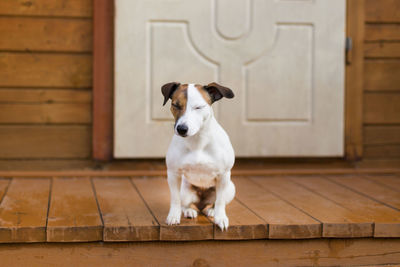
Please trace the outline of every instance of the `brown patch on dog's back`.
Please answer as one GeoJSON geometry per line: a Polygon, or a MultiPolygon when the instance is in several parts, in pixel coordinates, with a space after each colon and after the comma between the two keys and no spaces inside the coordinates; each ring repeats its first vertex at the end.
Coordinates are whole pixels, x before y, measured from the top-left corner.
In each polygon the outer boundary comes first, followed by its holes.
{"type": "Polygon", "coordinates": [[[184,114],[186,110],[187,98],[187,93],[188,85],[186,84],[182,84],[184,85],[180,85],[178,89],[173,93],[172,98],[171,107],[170,109],[176,121],[184,114]]]}
{"type": "Polygon", "coordinates": [[[208,93],[204,88],[204,86],[200,85],[195,85],[195,86],[205,100],[210,106],[212,104],[212,100],[209,94],[208,93]]]}

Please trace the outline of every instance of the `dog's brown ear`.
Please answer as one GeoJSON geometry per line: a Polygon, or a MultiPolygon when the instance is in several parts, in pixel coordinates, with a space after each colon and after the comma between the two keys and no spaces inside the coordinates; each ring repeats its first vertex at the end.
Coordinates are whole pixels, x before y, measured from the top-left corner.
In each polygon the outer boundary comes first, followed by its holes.
{"type": "Polygon", "coordinates": [[[223,97],[229,98],[233,98],[234,96],[234,95],[233,91],[229,88],[222,86],[214,82],[204,86],[204,89],[207,91],[211,98],[212,103],[219,100],[223,97]]]}
{"type": "Polygon", "coordinates": [[[179,87],[180,83],[175,82],[172,82],[165,84],[161,87],[161,91],[164,97],[163,107],[165,105],[168,100],[169,99],[173,96],[172,95],[177,88],[179,87]]]}

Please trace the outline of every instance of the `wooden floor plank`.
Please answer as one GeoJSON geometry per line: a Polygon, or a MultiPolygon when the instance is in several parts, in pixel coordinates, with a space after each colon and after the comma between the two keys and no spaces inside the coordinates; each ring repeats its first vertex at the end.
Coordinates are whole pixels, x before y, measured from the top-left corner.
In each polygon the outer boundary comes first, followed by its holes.
{"type": "Polygon", "coordinates": [[[343,185],[353,190],[361,193],[368,196],[372,199],[374,199],[383,203],[400,211],[400,192],[374,182],[364,178],[356,176],[341,176],[339,177],[328,178],[335,182],[343,185]]]}
{"type": "Polygon", "coordinates": [[[400,212],[353,191],[340,185],[334,183],[322,177],[297,177],[291,179],[296,183],[301,185],[316,193],[321,195],[334,202],[344,207],[349,209],[358,215],[363,216],[374,222],[374,237],[400,237],[400,212]]]}
{"type": "Polygon", "coordinates": [[[279,198],[252,182],[247,178],[234,178],[233,181],[236,186],[236,198],[242,202],[246,206],[268,223],[269,229],[269,238],[274,239],[293,239],[316,238],[321,237],[322,226],[321,223],[279,198]]]}
{"type": "Polygon", "coordinates": [[[1,204],[3,197],[9,185],[10,181],[10,179],[0,179],[0,204],[1,204]]]}
{"type": "Polygon", "coordinates": [[[48,201],[50,193],[50,178],[37,179],[13,179],[10,184],[6,194],[0,205],[0,242],[42,242],[46,241],[46,223],[48,207],[48,201]]]}
{"type": "Polygon", "coordinates": [[[133,186],[129,178],[98,178],[93,180],[96,195],[104,223],[103,240],[106,241],[146,241],[159,239],[159,226],[158,224],[133,186]]]}
{"type": "Polygon", "coordinates": [[[54,178],[53,181],[51,198],[47,230],[47,242],[72,242],[95,241],[102,240],[103,227],[92,186],[89,178],[54,178]]]}
{"type": "Polygon", "coordinates": [[[213,239],[213,224],[205,216],[201,214],[195,219],[189,219],[182,216],[180,225],[170,226],[166,225],[165,221],[169,211],[170,194],[166,178],[131,178],[134,184],[154,215],[160,225],[160,240],[202,240],[213,239]]]}
{"type": "Polygon", "coordinates": [[[273,178],[259,177],[257,178],[250,178],[255,181],[255,182],[274,194],[287,201],[296,207],[319,221],[323,224],[322,236],[325,237],[368,237],[373,235],[373,222],[363,217],[356,215],[351,211],[298,185],[285,178],[273,178]]]}
{"type": "Polygon", "coordinates": [[[144,266],[171,266],[175,267],[202,266],[229,266],[250,267],[273,266],[329,266],[398,267],[400,262],[400,239],[376,238],[344,239],[328,239],[293,240],[278,240],[218,241],[217,240],[190,242],[135,242],[123,243],[119,242],[113,243],[93,242],[77,244],[46,243],[40,244],[9,244],[0,246],[1,265],[6,267],[57,266],[63,267],[88,266],[110,266],[121,267],[144,266]]]}
{"type": "Polygon", "coordinates": [[[373,181],[377,183],[393,189],[399,191],[400,191],[400,177],[392,175],[388,176],[372,175],[368,175],[363,177],[367,179],[373,181]]]}
{"type": "MultiPolygon", "coordinates": [[[[238,201],[235,199],[226,206],[226,212],[229,219],[229,227],[227,231],[222,231],[218,226],[214,224],[214,239],[221,240],[225,239],[230,240],[238,240],[259,239],[263,239],[268,238],[268,230],[267,223],[238,201]]],[[[212,222],[214,218],[210,218],[212,222]]]]}

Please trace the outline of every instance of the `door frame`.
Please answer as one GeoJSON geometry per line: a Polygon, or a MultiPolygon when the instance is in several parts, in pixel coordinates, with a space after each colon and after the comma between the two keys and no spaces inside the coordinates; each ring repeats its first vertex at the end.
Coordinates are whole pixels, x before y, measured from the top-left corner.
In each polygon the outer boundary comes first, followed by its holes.
{"type": "MultiPolygon", "coordinates": [[[[113,159],[113,122],[114,112],[113,107],[114,85],[114,9],[115,0],[93,0],[93,108],[92,145],[93,159],[101,161],[108,161],[113,159]]],[[[351,49],[346,52],[345,81],[345,130],[344,134],[345,154],[346,159],[351,161],[360,160],[363,154],[363,119],[362,115],[363,107],[363,74],[364,56],[365,0],[347,0],[346,21],[346,35],[352,39],[351,49]]]]}

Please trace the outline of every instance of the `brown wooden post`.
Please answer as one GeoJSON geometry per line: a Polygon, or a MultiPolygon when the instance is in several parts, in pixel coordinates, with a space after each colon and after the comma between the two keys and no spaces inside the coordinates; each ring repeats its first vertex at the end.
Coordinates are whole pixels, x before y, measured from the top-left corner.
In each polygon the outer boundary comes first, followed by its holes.
{"type": "Polygon", "coordinates": [[[345,104],[345,157],[350,160],[360,160],[363,154],[363,80],[364,64],[364,49],[365,5],[364,0],[347,0],[347,36],[351,38],[352,42],[352,47],[350,51],[348,51],[346,61],[346,81],[345,104]]]}
{"type": "Polygon", "coordinates": [[[92,133],[93,159],[100,160],[104,161],[112,159],[113,141],[113,53],[114,0],[93,0],[94,11],[93,18],[93,128],[92,133]]]}

